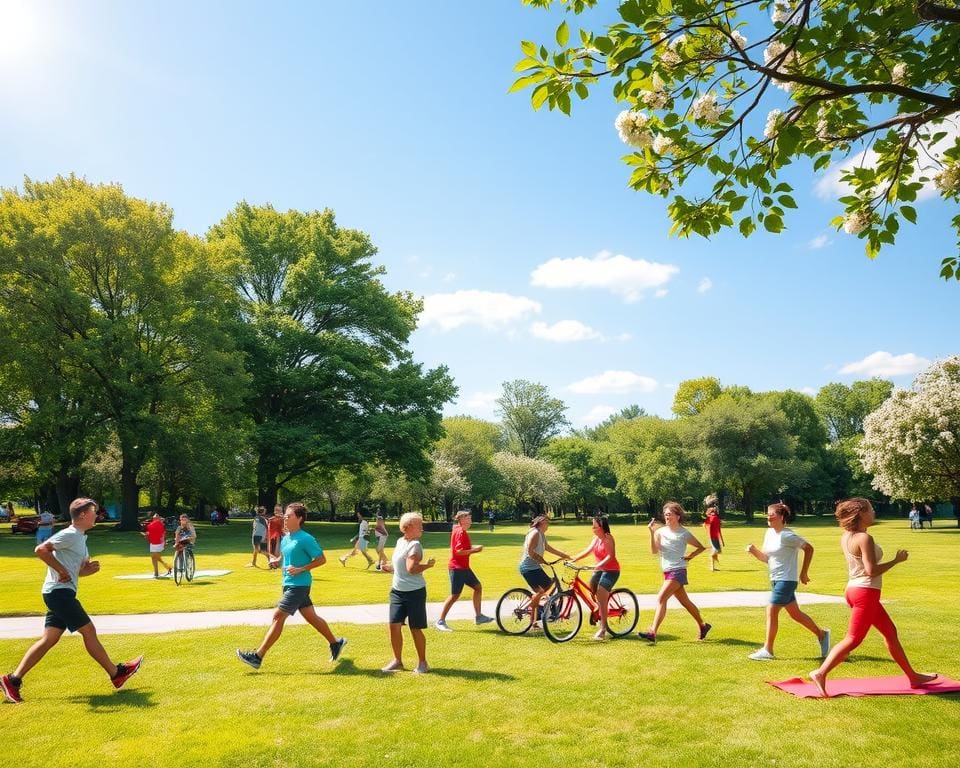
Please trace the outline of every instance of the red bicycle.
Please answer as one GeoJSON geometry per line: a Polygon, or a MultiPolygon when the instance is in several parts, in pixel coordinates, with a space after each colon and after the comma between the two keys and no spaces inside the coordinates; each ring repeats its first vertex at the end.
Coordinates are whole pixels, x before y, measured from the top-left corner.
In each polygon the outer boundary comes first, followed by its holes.
{"type": "MultiPolygon", "coordinates": [[[[583,617],[583,604],[589,609],[590,624],[599,623],[600,616],[599,605],[588,584],[581,577],[581,572],[596,570],[590,567],[580,567],[564,561],[563,566],[575,572],[573,579],[567,582],[569,588],[557,590],[547,601],[543,610],[543,627],[545,635],[553,642],[562,643],[573,639],[581,628],[583,617]]],[[[613,637],[622,637],[630,634],[638,623],[639,604],[635,594],[631,590],[622,587],[613,589],[609,595],[607,622],[608,630],[613,637]]]]}

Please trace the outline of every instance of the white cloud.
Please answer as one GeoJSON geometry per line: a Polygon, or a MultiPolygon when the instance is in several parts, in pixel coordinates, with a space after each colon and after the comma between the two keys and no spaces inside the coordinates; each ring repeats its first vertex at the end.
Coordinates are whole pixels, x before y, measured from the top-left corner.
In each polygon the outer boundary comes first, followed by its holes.
{"type": "Polygon", "coordinates": [[[700,281],[697,287],[697,293],[703,294],[711,290],[713,286],[712,280],[708,277],[703,277],[700,281]]]}
{"type": "Polygon", "coordinates": [[[450,283],[455,281],[458,275],[454,272],[449,272],[443,276],[442,281],[445,283],[450,283]]]}
{"type": "Polygon", "coordinates": [[[930,366],[931,361],[912,353],[893,355],[885,351],[877,351],[856,362],[849,363],[840,368],[840,374],[874,376],[895,376],[917,374],[930,366]]]}
{"type": "Polygon", "coordinates": [[[632,334],[627,332],[623,332],[614,337],[614,340],[622,342],[628,341],[633,338],[632,334]]]}
{"type": "Polygon", "coordinates": [[[550,288],[602,288],[621,296],[628,302],[638,301],[648,289],[662,288],[680,269],[673,265],[647,261],[643,259],[632,259],[623,255],[615,255],[608,251],[602,251],[592,258],[579,257],[567,259],[555,258],[537,266],[531,274],[531,285],[550,288]]]}
{"type": "Polygon", "coordinates": [[[420,327],[438,326],[441,331],[449,331],[465,325],[476,325],[489,329],[501,329],[525,320],[532,314],[539,314],[543,308],[540,303],[526,297],[503,293],[473,290],[465,290],[452,293],[439,293],[424,297],[424,308],[419,321],[420,327]]]}
{"type": "Polygon", "coordinates": [[[658,385],[655,379],[627,371],[608,370],[598,375],[586,378],[571,384],[567,387],[568,390],[577,394],[625,394],[637,392],[644,393],[654,392],[658,385]]]}
{"type": "Polygon", "coordinates": [[[655,298],[662,298],[666,297],[669,293],[668,289],[661,288],[656,291],[654,295],[655,298]]]}
{"type": "Polygon", "coordinates": [[[607,405],[597,405],[592,408],[585,414],[579,417],[576,421],[581,425],[590,427],[595,426],[619,411],[618,407],[607,405]]]}
{"type": "Polygon", "coordinates": [[[493,412],[496,406],[496,401],[500,394],[499,392],[488,392],[478,391],[459,399],[458,404],[467,408],[489,412],[493,412]]]}
{"type": "MultiPolygon", "coordinates": [[[[878,154],[870,148],[858,153],[831,167],[815,184],[815,192],[820,199],[834,200],[842,196],[852,194],[852,187],[841,181],[840,177],[843,172],[862,165],[869,168],[877,164],[878,154]]],[[[945,132],[945,136],[937,142],[930,144],[923,142],[918,147],[919,151],[917,169],[912,178],[915,182],[920,176],[925,175],[932,179],[933,174],[940,168],[935,159],[942,158],[945,150],[953,146],[960,137],[960,124],[947,120],[932,129],[934,133],[945,132]]],[[[937,191],[932,181],[927,181],[918,192],[918,200],[928,199],[936,195],[937,191]]]]}
{"type": "Polygon", "coordinates": [[[576,320],[564,320],[551,325],[541,322],[535,322],[531,328],[532,335],[537,338],[560,343],[590,340],[603,338],[602,334],[590,327],[576,320]]]}
{"type": "Polygon", "coordinates": [[[817,250],[826,246],[830,241],[828,235],[822,234],[815,237],[808,242],[808,248],[812,250],[817,250]]]}

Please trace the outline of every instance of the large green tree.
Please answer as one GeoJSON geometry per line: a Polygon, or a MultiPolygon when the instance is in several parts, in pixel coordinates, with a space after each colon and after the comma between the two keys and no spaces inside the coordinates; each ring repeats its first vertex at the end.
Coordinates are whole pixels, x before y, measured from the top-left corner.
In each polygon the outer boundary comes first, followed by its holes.
{"type": "Polygon", "coordinates": [[[247,408],[254,422],[253,449],[257,456],[257,483],[260,504],[272,506],[282,485],[316,468],[356,467],[379,462],[425,480],[431,468],[426,449],[441,435],[440,409],[457,391],[443,366],[426,372],[415,362],[406,346],[422,304],[407,292],[389,293],[378,279],[383,270],[370,262],[376,250],[366,233],[337,226],[333,211],[278,211],[271,207],[241,203],[207,234],[210,242],[222,259],[231,265],[240,307],[240,340],[252,386],[247,408]]]}
{"type": "MultiPolygon", "coordinates": [[[[960,10],[954,1],[906,3],[895,0],[625,0],[616,6],[617,19],[601,29],[581,29],[572,35],[567,18],[556,28],[557,51],[524,40],[515,89],[532,87],[531,104],[570,113],[572,96],[587,99],[590,88],[605,80],[624,109],[615,123],[623,141],[635,149],[623,159],[631,170],[630,187],[668,198],[679,187],[692,195],[675,194],[668,208],[675,234],[708,236],[733,225],[748,237],[758,225],[773,233],[784,230],[787,211],[797,207],[791,183],[776,177],[798,159],[815,171],[864,152],[861,161],[846,164],[840,178],[851,188],[839,201],[845,211],[831,223],[864,240],[868,257],[894,243],[901,221],[917,222],[915,200],[926,182],[954,206],[960,201],[960,134],[951,118],[960,113],[960,71],[955,54],[960,48],[960,10]]],[[[525,4],[543,7],[557,5],[574,15],[604,4],[598,0],[524,0],[525,4]]],[[[957,253],[942,254],[941,275],[960,278],[957,253]]],[[[960,213],[951,220],[960,237],[960,213]]]]}
{"type": "Polygon", "coordinates": [[[595,509],[608,512],[609,502],[616,492],[617,480],[611,465],[609,443],[586,439],[582,437],[561,437],[549,441],[540,452],[539,457],[553,464],[560,470],[567,490],[565,499],[574,506],[578,517],[595,509]]]}
{"type": "Polygon", "coordinates": [[[878,378],[856,381],[849,386],[841,383],[832,383],[822,386],[815,398],[815,408],[826,424],[830,439],[835,442],[863,434],[865,418],[880,406],[893,392],[893,382],[878,378]]]}
{"type": "Polygon", "coordinates": [[[502,448],[502,435],[499,425],[469,416],[456,416],[443,419],[444,436],[435,444],[434,453],[447,459],[456,465],[471,489],[470,496],[471,502],[475,502],[477,512],[482,513],[485,503],[498,495],[500,478],[492,465],[492,456],[502,448]]]}
{"type": "Polygon", "coordinates": [[[549,439],[559,434],[569,423],[565,415],[566,407],[563,401],[552,397],[547,387],[541,384],[522,380],[515,380],[503,383],[502,393],[496,402],[508,443],[511,449],[525,456],[534,458],[549,439]]]}

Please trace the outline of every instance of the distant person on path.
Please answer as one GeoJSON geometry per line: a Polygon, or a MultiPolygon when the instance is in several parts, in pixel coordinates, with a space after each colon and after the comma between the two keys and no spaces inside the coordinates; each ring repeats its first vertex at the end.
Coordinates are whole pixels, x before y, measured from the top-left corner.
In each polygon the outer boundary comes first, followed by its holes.
{"type": "Polygon", "coordinates": [[[919,509],[918,511],[916,504],[913,504],[908,514],[908,518],[910,522],[910,528],[915,529],[922,528],[919,509]]]}
{"type": "Polygon", "coordinates": [[[367,562],[367,568],[372,566],[374,562],[367,553],[368,546],[369,524],[361,511],[357,511],[356,516],[358,520],[358,535],[351,540],[354,545],[352,550],[346,555],[339,557],[340,564],[346,567],[346,561],[351,557],[359,553],[363,555],[367,562]]]}
{"type": "Polygon", "coordinates": [[[929,504],[924,504],[924,515],[926,519],[929,523],[931,529],[933,528],[934,520],[934,513],[932,509],[929,504]]]}
{"type": "Polygon", "coordinates": [[[383,517],[379,512],[376,516],[374,533],[376,538],[376,550],[378,558],[376,568],[377,571],[382,571],[384,565],[387,561],[385,550],[389,534],[383,517]]]}
{"type": "Polygon", "coordinates": [[[793,513],[785,503],[775,503],[767,507],[768,528],[765,534],[762,549],[757,549],[752,543],[747,546],[746,551],[758,560],[767,564],[771,583],[771,595],[766,614],[766,634],[764,646],[747,657],[754,660],[774,660],[774,643],[777,635],[780,610],[785,609],[791,618],[814,634],[818,639],[821,659],[827,656],[830,648],[831,633],[829,629],[821,629],[816,622],[799,608],[795,594],[798,583],[808,584],[809,578],[808,573],[815,549],[808,542],[785,525],[793,519],[793,513]],[[798,555],[801,550],[803,554],[802,564],[798,572],[798,555]]]}
{"type": "Polygon", "coordinates": [[[9,501],[0,506],[0,521],[7,522],[11,522],[15,519],[14,509],[12,503],[9,501]]]}
{"type": "Polygon", "coordinates": [[[530,528],[524,539],[523,552],[519,565],[519,570],[521,575],[533,591],[530,601],[530,608],[535,628],[540,626],[538,609],[541,601],[553,586],[553,582],[541,565],[545,563],[544,553],[548,551],[563,560],[569,560],[570,556],[566,553],[551,546],[547,542],[546,532],[550,524],[549,518],[545,515],[536,516],[531,522],[530,528]]]}
{"type": "Polygon", "coordinates": [[[852,498],[838,503],[835,512],[836,519],[843,530],[840,543],[847,564],[849,577],[845,594],[851,613],[847,634],[829,653],[819,668],[808,674],[823,698],[829,696],[826,685],[827,675],[861,644],[871,627],[875,627],[884,637],[889,653],[908,678],[911,687],[918,688],[936,679],[937,675],[916,672],[911,665],[900,642],[896,628],[880,601],[882,584],[882,575],[899,563],[905,562],[909,556],[907,550],[898,550],[895,556],[886,562],[881,562],[883,551],[866,530],[875,523],[875,512],[869,501],[863,498],[852,498]]]}
{"type": "Polygon", "coordinates": [[[147,540],[149,545],[149,550],[155,579],[160,578],[158,567],[161,564],[166,570],[165,576],[171,574],[171,568],[163,559],[162,554],[165,548],[165,541],[166,527],[164,522],[159,513],[154,513],[152,519],[147,523],[145,532],[143,534],[147,540]]]}
{"type": "Polygon", "coordinates": [[[706,509],[706,516],[703,525],[711,542],[711,561],[710,570],[713,571],[719,570],[719,556],[722,551],[722,545],[724,544],[721,526],[721,519],[717,508],[715,504],[710,504],[706,509]]]}
{"type": "Polygon", "coordinates": [[[434,557],[423,561],[423,549],[420,541],[423,531],[423,519],[419,513],[409,512],[401,516],[399,526],[401,533],[394,550],[392,562],[384,565],[384,570],[393,574],[389,600],[389,631],[393,658],[381,671],[389,673],[405,670],[402,659],[403,642],[402,627],[407,622],[419,662],[412,672],[420,674],[430,672],[426,657],[426,638],[423,630],[428,626],[426,610],[426,582],[422,573],[435,565],[434,557]]]}
{"type": "Polygon", "coordinates": [[[252,521],[252,551],[253,549],[252,561],[246,567],[258,567],[257,562],[259,554],[264,554],[267,558],[269,568],[269,555],[267,549],[267,521],[265,515],[267,510],[262,506],[258,506],[255,511],[252,521]]]}
{"type": "Polygon", "coordinates": [[[494,510],[490,509],[487,514],[488,520],[489,531],[492,532],[495,530],[496,514],[494,510]]]}
{"type": "Polygon", "coordinates": [[[45,510],[40,513],[38,527],[36,533],[36,543],[40,544],[49,539],[53,534],[53,529],[55,518],[51,512],[45,510]]]}
{"type": "Polygon", "coordinates": [[[594,572],[589,582],[591,592],[599,604],[600,626],[593,638],[598,641],[606,639],[608,632],[608,603],[611,592],[620,575],[620,565],[616,557],[616,548],[614,538],[611,533],[608,519],[604,516],[595,516],[592,521],[593,538],[589,546],[570,560],[574,563],[593,553],[596,561],[594,572]]]}
{"type": "Polygon", "coordinates": [[[638,633],[641,638],[655,644],[657,631],[665,616],[669,597],[674,596],[698,624],[698,640],[704,640],[712,627],[709,623],[704,622],[698,609],[687,595],[685,587],[688,583],[687,572],[687,563],[706,549],[682,524],[685,519],[685,512],[680,504],[672,501],[663,506],[665,525],[660,526],[654,518],[648,523],[651,553],[660,555],[664,581],[658,594],[658,604],[650,631],[638,633]],[[695,548],[686,555],[688,545],[695,548]]]}
{"type": "Polygon", "coordinates": [[[93,624],[77,598],[78,577],[93,575],[99,571],[99,562],[90,560],[86,542],[86,532],[96,524],[97,505],[92,499],[80,498],[72,502],[69,509],[71,524],[35,548],[35,554],[47,565],[47,573],[42,589],[42,596],[47,609],[42,637],[28,650],[14,671],[1,677],[0,684],[7,700],[13,703],[22,703],[21,688],[24,677],[60,639],[65,631],[78,632],[83,640],[86,651],[108,674],[115,688],[120,689],[129,678],[139,670],[143,660],[143,655],[125,663],[114,664],[100,642],[93,624]]]}
{"type": "Polygon", "coordinates": [[[451,556],[448,565],[451,592],[442,607],[439,619],[435,622],[435,628],[441,631],[454,631],[447,624],[445,619],[453,605],[457,602],[465,586],[472,588],[472,599],[475,616],[475,624],[480,625],[492,622],[493,618],[483,614],[481,609],[482,585],[470,567],[470,556],[483,551],[483,545],[472,545],[468,532],[472,524],[472,513],[467,510],[461,510],[456,513],[450,542],[451,556]]]}
{"type": "Polygon", "coordinates": [[[272,569],[279,567],[280,557],[280,544],[284,529],[284,519],[283,508],[280,504],[276,504],[271,518],[267,520],[268,528],[268,567],[272,569]]]}
{"type": "Polygon", "coordinates": [[[250,651],[235,650],[239,659],[255,669],[259,669],[268,651],[281,635],[286,620],[297,612],[329,642],[330,662],[337,661],[347,641],[334,636],[325,620],[317,615],[310,595],[312,580],[311,570],[326,564],[326,558],[321,547],[313,536],[302,529],[306,516],[306,507],[301,503],[295,502],[287,505],[283,520],[288,533],[283,537],[280,544],[283,566],[282,596],[276,607],[271,625],[258,648],[250,651]]]}

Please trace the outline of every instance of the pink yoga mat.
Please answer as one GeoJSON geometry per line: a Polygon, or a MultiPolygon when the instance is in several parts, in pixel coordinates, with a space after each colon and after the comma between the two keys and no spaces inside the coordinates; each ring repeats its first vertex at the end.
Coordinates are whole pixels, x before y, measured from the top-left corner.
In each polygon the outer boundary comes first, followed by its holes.
{"type": "MultiPolygon", "coordinates": [[[[906,677],[901,675],[898,676],[869,678],[828,678],[826,686],[829,696],[851,696],[921,694],[960,692],[960,682],[941,675],[932,682],[922,688],[911,688],[906,677]]],[[[793,678],[779,682],[768,681],[769,684],[785,692],[801,698],[819,698],[820,694],[815,685],[808,679],[793,678]]]]}

